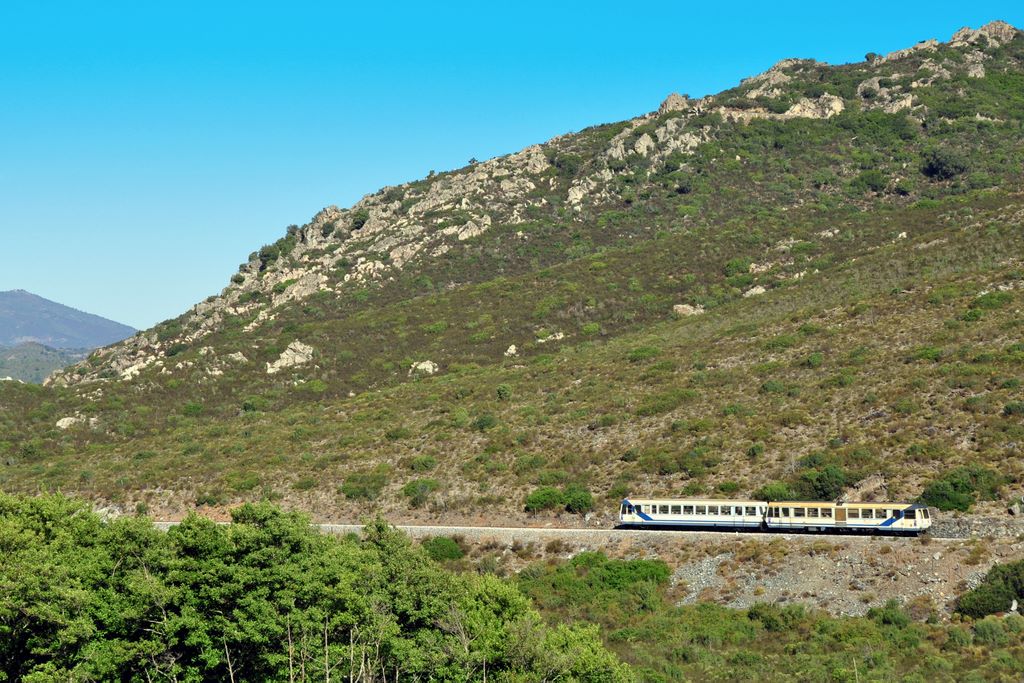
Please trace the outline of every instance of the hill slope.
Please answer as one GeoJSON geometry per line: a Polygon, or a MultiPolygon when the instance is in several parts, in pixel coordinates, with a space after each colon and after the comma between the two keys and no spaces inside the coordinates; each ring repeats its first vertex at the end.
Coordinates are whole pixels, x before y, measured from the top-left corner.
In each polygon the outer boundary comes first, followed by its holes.
{"type": "Polygon", "coordinates": [[[0,291],[0,346],[12,347],[22,343],[33,342],[57,349],[91,349],[121,341],[135,333],[133,328],[98,316],[80,311],[46,299],[22,290],[0,291]]]}
{"type": "Polygon", "coordinates": [[[1017,485],[1020,455],[1022,223],[1021,174],[1024,113],[1024,36],[999,22],[865,62],[839,66],[789,59],[732,89],[698,101],[671,95],[655,113],[566,135],[515,154],[377,192],[350,209],[328,208],[252,255],[221,294],[52,378],[47,388],[0,386],[0,487],[14,489],[61,487],[122,505],[142,503],[168,511],[254,498],[284,498],[325,518],[354,518],[375,507],[395,517],[493,518],[519,515],[525,495],[537,486],[588,487],[606,512],[625,491],[747,494],[774,480],[828,495],[864,474],[882,472],[892,497],[916,496],[926,483],[964,463],[999,468],[1017,485]]]}
{"type": "Polygon", "coordinates": [[[26,342],[10,348],[0,347],[0,378],[5,377],[32,383],[41,383],[54,371],[81,360],[88,355],[89,350],[54,349],[34,342],[26,342]]]}

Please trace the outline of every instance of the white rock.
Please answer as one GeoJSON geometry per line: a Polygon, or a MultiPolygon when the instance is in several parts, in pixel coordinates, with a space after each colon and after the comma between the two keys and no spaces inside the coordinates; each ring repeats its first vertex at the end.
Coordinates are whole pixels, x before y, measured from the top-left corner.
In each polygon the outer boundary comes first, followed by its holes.
{"type": "Polygon", "coordinates": [[[432,375],[436,373],[439,369],[437,364],[429,360],[422,361],[413,363],[409,372],[409,376],[418,375],[416,374],[432,375]]]}
{"type": "Polygon", "coordinates": [[[767,291],[765,287],[760,285],[757,285],[748,290],[744,292],[742,296],[745,298],[764,294],[767,291]]]}
{"type": "Polygon", "coordinates": [[[227,355],[226,358],[233,361],[238,362],[245,363],[249,360],[240,352],[234,352],[227,355]]]}
{"type": "Polygon", "coordinates": [[[518,355],[518,350],[516,345],[512,343],[504,353],[504,357],[514,357],[518,355]]]}
{"type": "Polygon", "coordinates": [[[550,341],[556,341],[560,340],[564,338],[564,333],[559,331],[551,334],[543,338],[538,338],[537,341],[539,343],[546,343],[550,341]]]}
{"type": "Polygon", "coordinates": [[[297,340],[292,342],[280,356],[277,361],[267,364],[266,374],[274,374],[285,368],[307,363],[312,359],[314,348],[297,340]]]}
{"type": "Polygon", "coordinates": [[[682,317],[702,314],[706,311],[702,305],[677,304],[673,306],[672,310],[675,315],[682,317]]]}
{"type": "Polygon", "coordinates": [[[70,416],[62,418],[57,421],[55,426],[60,429],[65,430],[77,425],[85,422],[84,418],[77,416],[70,416]]]}

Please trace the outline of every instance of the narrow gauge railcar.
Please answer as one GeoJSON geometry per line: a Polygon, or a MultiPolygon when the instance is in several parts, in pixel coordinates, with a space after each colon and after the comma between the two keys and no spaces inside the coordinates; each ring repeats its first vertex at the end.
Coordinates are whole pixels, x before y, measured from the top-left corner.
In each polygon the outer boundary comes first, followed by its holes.
{"type": "Polygon", "coordinates": [[[671,527],[758,528],[763,526],[768,504],[764,501],[724,500],[627,499],[623,501],[620,511],[620,523],[625,525],[671,527]]]}
{"type": "Polygon", "coordinates": [[[619,514],[620,525],[628,526],[669,528],[676,527],[728,529],[755,528],[770,530],[815,531],[863,531],[875,533],[918,534],[932,525],[927,506],[905,503],[877,503],[785,502],[752,501],[748,500],[641,499],[623,499],[619,514]]]}
{"type": "Polygon", "coordinates": [[[897,503],[837,503],[815,502],[773,502],[768,504],[768,511],[765,519],[767,528],[824,531],[836,531],[845,529],[903,534],[917,534],[931,526],[931,521],[928,508],[920,504],[897,503]]]}

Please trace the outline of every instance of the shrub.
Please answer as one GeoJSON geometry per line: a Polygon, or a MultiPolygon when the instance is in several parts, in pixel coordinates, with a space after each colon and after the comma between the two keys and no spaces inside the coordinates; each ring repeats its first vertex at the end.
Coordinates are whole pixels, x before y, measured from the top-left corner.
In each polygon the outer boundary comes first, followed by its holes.
{"type": "Polygon", "coordinates": [[[958,602],[957,611],[974,618],[980,618],[990,614],[1008,610],[1014,599],[1024,600],[1024,560],[1015,562],[994,565],[977,587],[961,596],[958,602]]]}
{"type": "Polygon", "coordinates": [[[459,544],[452,538],[440,536],[424,539],[421,544],[429,557],[437,562],[454,561],[464,557],[465,553],[459,544]]]}
{"type": "Polygon", "coordinates": [[[472,428],[482,432],[494,427],[499,423],[497,419],[492,413],[484,413],[477,417],[471,424],[472,428]]]}
{"type": "Polygon", "coordinates": [[[385,464],[371,470],[351,473],[340,486],[340,492],[350,499],[358,499],[371,500],[379,496],[381,492],[388,482],[389,474],[389,469],[385,464]]]}
{"type": "Polygon", "coordinates": [[[879,193],[883,191],[886,187],[888,182],[884,174],[877,169],[872,169],[861,172],[851,183],[851,188],[855,191],[862,193],[868,191],[879,193]]]}
{"type": "Polygon", "coordinates": [[[822,353],[818,352],[814,352],[802,361],[801,365],[806,368],[815,369],[820,367],[823,363],[824,357],[822,353]]]}
{"type": "Polygon", "coordinates": [[[1010,402],[1003,407],[1002,414],[1005,416],[1019,416],[1024,415],[1024,402],[1010,402]]]}
{"type": "Polygon", "coordinates": [[[385,438],[390,441],[396,441],[408,438],[412,436],[412,431],[408,428],[404,426],[398,426],[387,430],[385,433],[385,438]]]}
{"type": "Polygon", "coordinates": [[[362,228],[369,219],[369,212],[365,209],[360,209],[352,213],[352,230],[358,230],[362,228]]]}
{"type": "Polygon", "coordinates": [[[433,469],[437,464],[436,458],[430,455],[415,456],[410,462],[409,467],[415,472],[425,472],[433,469]]]}
{"type": "Polygon", "coordinates": [[[512,395],[512,387],[508,384],[503,383],[498,385],[495,389],[495,393],[497,398],[502,401],[507,401],[511,399],[512,395]]]}
{"type": "Polygon", "coordinates": [[[872,608],[868,610],[867,617],[883,625],[895,626],[899,628],[903,628],[909,625],[910,621],[909,617],[902,609],[898,601],[894,599],[889,599],[882,608],[872,608]]]}
{"type": "Polygon", "coordinates": [[[165,351],[165,357],[172,357],[177,355],[183,352],[189,348],[187,343],[176,343],[169,346],[165,351]]]}
{"type": "Polygon", "coordinates": [[[952,150],[939,148],[933,148],[924,152],[922,156],[921,172],[927,177],[938,180],[945,180],[950,179],[967,171],[968,167],[966,159],[960,154],[952,150]]]}
{"type": "Polygon", "coordinates": [[[195,417],[201,415],[203,411],[203,407],[200,403],[190,402],[184,405],[181,410],[182,415],[191,417],[195,417]]]}
{"type": "Polygon", "coordinates": [[[549,486],[546,486],[536,489],[526,496],[524,508],[528,512],[536,512],[559,508],[563,503],[563,494],[559,489],[549,486]]]}
{"type": "Polygon", "coordinates": [[[582,514],[593,510],[593,499],[590,491],[586,488],[579,485],[569,485],[564,490],[562,496],[566,511],[577,514],[582,514]]]}
{"type": "Polygon", "coordinates": [[[970,465],[949,471],[927,486],[920,497],[920,501],[941,510],[954,510],[967,511],[979,497],[983,499],[994,499],[997,495],[999,486],[1003,483],[1002,478],[998,473],[979,465],[970,465]]]}
{"type": "Polygon", "coordinates": [[[409,482],[403,487],[402,492],[409,500],[411,507],[420,507],[426,502],[430,494],[440,487],[440,483],[434,479],[417,479],[409,482]]]}
{"type": "Polygon", "coordinates": [[[1005,646],[1008,642],[1008,637],[1001,620],[995,617],[988,617],[975,624],[974,630],[975,634],[975,642],[994,647],[1005,646]]]}
{"type": "Polygon", "coordinates": [[[635,363],[654,358],[660,354],[660,350],[658,347],[650,346],[641,346],[631,350],[628,355],[628,360],[635,363]]]}
{"type": "Polygon", "coordinates": [[[762,487],[753,495],[757,500],[776,501],[794,500],[798,498],[788,484],[781,482],[773,482],[762,487]]]}
{"type": "Polygon", "coordinates": [[[306,491],[315,487],[317,483],[317,479],[315,477],[307,476],[299,479],[293,483],[292,488],[298,491],[306,491]]]}
{"type": "Polygon", "coordinates": [[[730,277],[741,274],[745,274],[749,272],[751,264],[749,260],[741,258],[734,258],[727,262],[724,267],[723,270],[726,277],[730,277]]]}
{"type": "Polygon", "coordinates": [[[265,411],[270,407],[270,402],[267,398],[256,395],[246,397],[243,401],[242,406],[243,412],[260,412],[265,411]]]}

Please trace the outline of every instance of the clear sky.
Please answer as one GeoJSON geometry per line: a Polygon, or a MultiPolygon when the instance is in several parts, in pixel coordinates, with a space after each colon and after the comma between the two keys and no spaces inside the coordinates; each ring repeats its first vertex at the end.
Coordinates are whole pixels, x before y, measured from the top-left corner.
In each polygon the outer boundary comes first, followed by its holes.
{"type": "Polygon", "coordinates": [[[381,187],[512,151],[559,134],[652,111],[672,90],[697,96],[722,90],[786,57],[811,57],[834,63],[858,61],[869,51],[883,53],[999,18],[1024,27],[1024,2],[750,2],[468,2],[160,2],[78,2],[3,0],[0,4],[0,290],[19,288],[141,328],[174,316],[221,288],[249,253],[281,236],[288,223],[302,224],[326,204],[346,206],[381,187]]]}

